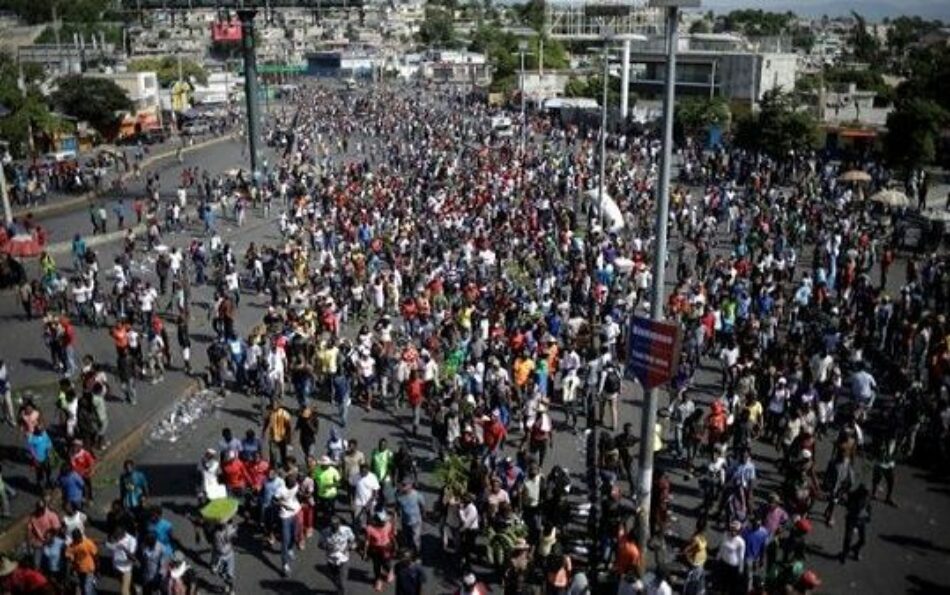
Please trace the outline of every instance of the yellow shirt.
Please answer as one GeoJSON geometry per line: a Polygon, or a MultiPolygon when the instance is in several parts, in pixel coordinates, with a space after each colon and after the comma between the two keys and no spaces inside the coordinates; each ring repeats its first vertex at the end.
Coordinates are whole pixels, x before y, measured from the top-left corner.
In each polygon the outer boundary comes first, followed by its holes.
{"type": "Polygon", "coordinates": [[[761,424],[763,416],[763,409],[762,404],[756,400],[746,407],[749,413],[749,419],[752,424],[757,426],[761,424]]]}
{"type": "Polygon", "coordinates": [[[332,499],[336,498],[339,483],[341,475],[337,468],[332,466],[325,467],[327,468],[317,470],[314,475],[314,479],[317,485],[317,494],[320,499],[332,499]]]}
{"type": "Polygon", "coordinates": [[[533,360],[528,358],[518,359],[514,362],[513,369],[514,383],[520,387],[525,385],[535,368],[535,364],[533,360]]]}

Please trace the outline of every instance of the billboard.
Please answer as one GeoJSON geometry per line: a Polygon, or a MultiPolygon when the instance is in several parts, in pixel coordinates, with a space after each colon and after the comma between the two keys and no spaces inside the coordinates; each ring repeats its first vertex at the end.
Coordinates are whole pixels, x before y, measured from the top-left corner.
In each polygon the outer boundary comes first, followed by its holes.
{"type": "Polygon", "coordinates": [[[681,329],[679,324],[654,320],[640,316],[634,316],[631,320],[629,332],[628,345],[627,373],[637,378],[646,390],[667,383],[676,373],[681,347],[681,329]]]}
{"type": "Polygon", "coordinates": [[[241,22],[219,21],[212,24],[212,40],[216,43],[236,43],[241,41],[242,37],[241,22]]]}

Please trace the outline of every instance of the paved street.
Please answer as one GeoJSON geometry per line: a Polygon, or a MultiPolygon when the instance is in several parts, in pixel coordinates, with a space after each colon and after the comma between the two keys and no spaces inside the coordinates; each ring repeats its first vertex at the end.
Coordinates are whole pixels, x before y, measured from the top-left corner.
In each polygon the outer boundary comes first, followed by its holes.
{"type": "MultiPolygon", "coordinates": [[[[950,594],[950,478],[933,476],[926,471],[899,465],[897,469],[896,508],[875,503],[863,562],[838,563],[843,523],[828,529],[818,519],[822,504],[814,507],[815,528],[808,563],[825,581],[820,593],[902,594],[950,594]]],[[[183,431],[175,442],[150,438],[134,457],[150,479],[153,500],[161,504],[174,524],[177,541],[209,584],[218,584],[208,569],[208,547],[197,544],[186,516],[194,512],[196,465],[205,449],[217,445],[222,427],[230,427],[238,437],[248,428],[261,429],[257,400],[245,395],[229,393],[220,407],[183,431]]],[[[299,555],[290,578],[281,577],[279,551],[261,547],[261,539],[244,527],[238,541],[237,592],[335,593],[324,571],[325,557],[312,539],[299,555]]],[[[55,420],[53,384],[55,380],[41,334],[40,322],[23,320],[15,295],[9,292],[0,305],[4,341],[0,345],[0,357],[7,362],[15,393],[22,387],[34,387],[46,416],[55,420]]],[[[357,439],[367,454],[383,436],[393,442],[406,441],[421,461],[421,487],[430,510],[438,497],[438,487],[432,474],[435,464],[428,440],[411,438],[408,431],[411,420],[408,410],[366,412],[354,406],[346,438],[357,439]]],[[[160,385],[140,385],[138,405],[110,402],[110,436],[113,440],[164,410],[195,381],[176,369],[160,385]]],[[[0,432],[4,478],[21,493],[13,502],[17,516],[32,508],[33,495],[26,479],[30,471],[20,456],[20,437],[6,426],[0,432]]],[[[437,537],[437,527],[427,522],[423,538],[422,559],[431,577],[425,593],[452,592],[459,576],[437,537]]],[[[240,230],[227,217],[219,221],[223,239],[231,244],[236,254],[243,254],[249,243],[280,243],[274,212],[270,221],[253,212],[240,230]]],[[[584,438],[560,427],[546,469],[557,463],[572,470],[578,490],[572,499],[584,501],[584,438]]],[[[675,532],[685,538],[692,529],[700,494],[697,478],[687,478],[681,469],[673,465],[675,532]]],[[[210,287],[196,290],[191,328],[195,368],[206,364],[205,348],[214,335],[204,309],[211,299],[210,287]]],[[[186,156],[185,166],[197,165],[215,174],[243,164],[240,144],[229,142],[186,156]]],[[[105,329],[78,328],[78,355],[89,354],[111,366],[116,356],[105,329]]],[[[55,242],[66,239],[76,232],[89,233],[91,226],[85,210],[44,219],[55,242]]],[[[699,399],[707,405],[721,392],[719,363],[706,358],[694,381],[699,399]]],[[[757,495],[762,498],[780,479],[775,469],[775,449],[758,442],[753,449],[762,480],[757,495]]],[[[247,329],[260,321],[268,300],[245,291],[238,312],[237,329],[247,329]]],[[[115,474],[97,479],[99,494],[90,515],[99,529],[110,500],[117,495],[115,474]]],[[[633,383],[625,382],[621,420],[639,429],[642,393],[633,383]]],[[[354,593],[370,593],[373,575],[369,563],[354,558],[348,579],[354,593]]],[[[172,159],[159,164],[164,195],[173,193],[182,166],[172,159]]],[[[331,428],[330,405],[321,400],[318,447],[322,448],[331,428]]],[[[98,248],[102,264],[111,262],[120,247],[119,243],[98,248]]],[[[823,465],[830,457],[830,440],[821,441],[816,459],[823,465]]],[[[171,237],[165,243],[185,247],[193,236],[189,232],[171,237]]],[[[580,541],[584,530],[579,522],[570,522],[564,529],[580,541]]],[[[477,567],[479,575],[498,584],[489,568],[477,567]]],[[[710,548],[719,544],[721,527],[710,533],[710,548]]],[[[103,579],[101,588],[114,592],[117,586],[113,579],[103,579]]],[[[868,482],[871,472],[864,462],[859,471],[868,482]]],[[[154,269],[138,271],[154,281],[154,269]]],[[[554,410],[553,419],[560,424],[562,413],[554,410]]],[[[353,324],[343,334],[355,335],[353,324]]],[[[680,542],[671,539],[670,548],[677,548],[680,542]]],[[[518,432],[508,444],[523,438],[518,432]]]]}

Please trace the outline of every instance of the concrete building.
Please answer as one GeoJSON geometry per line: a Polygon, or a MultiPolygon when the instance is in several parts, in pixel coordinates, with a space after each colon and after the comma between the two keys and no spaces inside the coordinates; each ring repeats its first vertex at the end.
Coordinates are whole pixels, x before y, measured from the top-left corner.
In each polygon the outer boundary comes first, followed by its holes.
{"type": "Polygon", "coordinates": [[[111,80],[127,93],[133,104],[136,112],[142,111],[157,110],[160,104],[159,97],[159,86],[156,72],[144,72],[87,73],[86,76],[111,80]]]}
{"type": "MultiPolygon", "coordinates": [[[[792,90],[795,84],[798,60],[796,54],[781,52],[765,52],[750,48],[742,38],[731,35],[693,35],[683,37],[678,48],[677,63],[677,95],[720,96],[732,101],[758,102],[766,92],[776,89],[792,90]]],[[[641,97],[651,97],[662,93],[665,76],[665,57],[662,40],[651,40],[643,44],[635,44],[631,53],[631,89],[641,97]]]]}

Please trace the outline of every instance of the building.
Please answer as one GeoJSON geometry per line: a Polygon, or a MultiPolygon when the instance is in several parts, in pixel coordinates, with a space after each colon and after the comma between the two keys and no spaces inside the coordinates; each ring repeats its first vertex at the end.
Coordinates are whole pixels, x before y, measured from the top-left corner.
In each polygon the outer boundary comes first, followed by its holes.
{"type": "Polygon", "coordinates": [[[98,73],[88,72],[86,76],[110,80],[125,91],[134,105],[134,113],[126,115],[121,124],[119,136],[130,136],[140,131],[161,127],[161,106],[160,91],[156,73],[148,71],[137,72],[98,73]]]}
{"type": "Polygon", "coordinates": [[[444,50],[431,50],[426,52],[406,54],[400,58],[395,68],[401,78],[426,80],[444,84],[485,86],[491,82],[492,69],[484,54],[464,51],[444,50]]]}
{"type": "MultiPolygon", "coordinates": [[[[731,101],[746,102],[758,102],[766,92],[777,89],[792,90],[796,81],[798,58],[794,53],[762,51],[752,48],[737,36],[705,34],[683,36],[678,47],[676,91],[678,95],[721,96],[731,101]]],[[[631,55],[631,90],[642,97],[659,96],[663,91],[666,68],[666,58],[662,39],[654,39],[633,48],[631,55]]]]}

